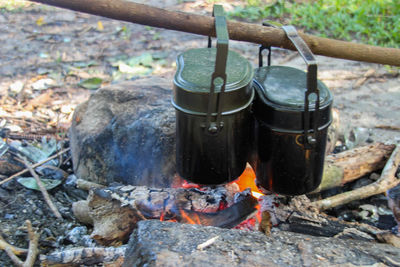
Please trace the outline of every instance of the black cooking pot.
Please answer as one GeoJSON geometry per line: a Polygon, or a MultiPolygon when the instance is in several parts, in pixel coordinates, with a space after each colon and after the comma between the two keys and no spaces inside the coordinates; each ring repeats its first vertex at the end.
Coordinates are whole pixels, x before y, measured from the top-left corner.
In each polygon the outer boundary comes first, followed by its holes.
{"type": "Polygon", "coordinates": [[[256,95],[253,105],[254,115],[256,119],[255,142],[255,156],[251,164],[256,172],[257,184],[265,190],[288,195],[297,195],[311,192],[318,187],[321,181],[323,170],[327,133],[327,129],[331,122],[331,115],[332,97],[330,91],[321,81],[317,80],[317,67],[314,56],[293,27],[287,25],[284,29],[308,65],[307,72],[294,68],[282,66],[267,66],[258,68],[255,72],[254,85],[256,95]]]}
{"type": "Polygon", "coordinates": [[[229,39],[222,7],[215,5],[214,10],[217,40],[217,48],[211,48],[211,41],[208,48],[191,49],[178,56],[177,63],[177,70],[174,80],[174,94],[172,102],[176,110],[176,152],[177,172],[182,177],[198,184],[221,184],[235,180],[244,170],[249,157],[251,132],[253,128],[253,120],[250,107],[254,97],[254,91],[252,87],[253,70],[249,62],[237,53],[228,50],[228,43],[229,39]]]}

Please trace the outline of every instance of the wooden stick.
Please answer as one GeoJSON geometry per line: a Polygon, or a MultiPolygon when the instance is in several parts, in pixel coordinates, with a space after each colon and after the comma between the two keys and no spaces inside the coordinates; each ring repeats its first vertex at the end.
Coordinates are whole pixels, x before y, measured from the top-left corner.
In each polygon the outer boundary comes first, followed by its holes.
{"type": "Polygon", "coordinates": [[[39,239],[40,235],[34,231],[33,230],[31,223],[28,219],[26,222],[28,233],[29,238],[30,242],[29,243],[28,254],[23,266],[25,267],[32,266],[33,266],[37,256],[39,252],[38,247],[39,239]]]}
{"type": "MultiPolygon", "coordinates": [[[[210,16],[206,16],[166,10],[142,4],[120,0],[89,0],[85,1],[75,0],[31,0],[31,1],[55,6],[114,19],[161,28],[180,31],[207,36],[215,36],[214,19],[210,16]]],[[[315,54],[338,58],[390,65],[400,66],[400,49],[379,47],[313,36],[308,34],[300,33],[300,35],[315,54]]],[[[295,50],[292,44],[281,29],[248,23],[233,21],[227,21],[230,39],[249,42],[295,50]]]]}
{"type": "Polygon", "coordinates": [[[7,254],[17,267],[31,267],[33,266],[37,256],[39,252],[38,247],[39,239],[40,235],[33,230],[31,222],[28,220],[24,223],[26,223],[29,239],[29,245],[28,254],[25,260],[25,262],[23,262],[17,257],[15,252],[11,245],[6,246],[4,250],[5,250],[7,254]]]}
{"type": "MultiPolygon", "coordinates": [[[[42,161],[32,165],[32,166],[30,167],[35,168],[42,165],[47,162],[58,157],[63,154],[69,151],[71,149],[69,148],[62,150],[56,154],[42,161]]],[[[0,185],[1,185],[23,174],[29,171],[29,169],[27,168],[23,170],[17,173],[16,173],[9,177],[1,181],[0,180],[0,185]]]]}
{"type": "Polygon", "coordinates": [[[7,247],[11,250],[13,254],[18,255],[26,255],[28,251],[27,249],[24,249],[16,247],[12,245],[5,241],[3,237],[0,234],[0,249],[5,250],[6,250],[7,247]]]}
{"type": "Polygon", "coordinates": [[[212,245],[219,237],[218,235],[198,245],[197,248],[198,250],[202,250],[212,245]]]}
{"type": "Polygon", "coordinates": [[[39,188],[42,193],[45,200],[48,205],[56,217],[60,219],[62,218],[61,214],[60,214],[55,205],[52,201],[47,191],[39,177],[25,158],[24,157],[24,162],[26,166],[32,175],[34,177],[39,188]]]}
{"type": "Polygon", "coordinates": [[[388,189],[392,188],[400,183],[400,179],[396,179],[395,175],[398,167],[400,164],[400,145],[397,145],[391,156],[387,162],[381,174],[381,177],[375,182],[366,186],[347,192],[340,194],[321,200],[314,202],[314,205],[320,210],[324,210],[348,203],[352,201],[366,198],[375,195],[386,192],[388,189]]]}

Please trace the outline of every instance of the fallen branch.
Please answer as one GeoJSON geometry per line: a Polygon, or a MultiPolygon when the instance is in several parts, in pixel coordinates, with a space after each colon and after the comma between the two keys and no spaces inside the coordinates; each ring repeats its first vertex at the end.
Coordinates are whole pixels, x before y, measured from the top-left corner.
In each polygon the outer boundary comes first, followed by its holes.
{"type": "Polygon", "coordinates": [[[39,239],[40,235],[34,231],[33,231],[31,223],[28,219],[25,223],[26,223],[29,239],[29,246],[26,259],[24,263],[18,258],[14,252],[13,248],[10,246],[6,246],[4,250],[5,250],[7,254],[14,263],[16,266],[23,267],[31,267],[33,266],[39,251],[38,248],[39,239]]]}
{"type": "MultiPolygon", "coordinates": [[[[71,149],[69,148],[62,150],[57,153],[54,155],[44,160],[32,165],[31,167],[34,168],[38,167],[49,161],[54,159],[67,152],[71,149]]],[[[0,180],[0,185],[1,185],[23,174],[24,174],[30,170],[27,168],[15,174],[14,174],[11,176],[1,181],[0,180]]]]}
{"type": "Polygon", "coordinates": [[[110,247],[102,248],[98,247],[90,248],[80,248],[72,249],[54,253],[47,255],[41,255],[40,258],[41,262],[41,266],[49,266],[47,267],[55,266],[59,267],[64,266],[93,266],[99,264],[103,264],[100,266],[121,266],[123,262],[124,256],[126,250],[126,246],[122,246],[120,247],[110,247]]]}
{"type": "Polygon", "coordinates": [[[400,183],[400,179],[397,179],[395,175],[398,167],[400,163],[400,145],[397,145],[391,156],[387,162],[383,170],[379,179],[375,182],[366,186],[359,188],[355,190],[336,195],[325,199],[314,202],[314,205],[320,210],[324,210],[348,203],[352,201],[367,198],[371,196],[383,193],[392,188],[400,183]]]}
{"type": "Polygon", "coordinates": [[[62,217],[54,203],[52,201],[45,187],[39,177],[25,158],[24,159],[24,163],[27,168],[31,174],[34,178],[45,200],[48,205],[52,211],[55,216],[60,219],[62,219],[62,217]]]}
{"type": "MultiPolygon", "coordinates": [[[[46,4],[110,18],[144,25],[186,32],[208,36],[215,36],[215,31],[214,20],[211,16],[207,16],[171,11],[129,1],[116,0],[112,1],[106,0],[90,0],[86,1],[74,0],[32,0],[30,1],[46,4]]],[[[299,33],[314,53],[318,55],[390,65],[400,66],[400,49],[379,47],[318,37],[302,33],[299,33]]],[[[294,46],[288,39],[282,29],[248,23],[233,21],[227,22],[230,39],[267,45],[295,50],[294,46]]]]}
{"type": "Polygon", "coordinates": [[[326,156],[322,181],[319,187],[314,192],[318,192],[335,187],[341,186],[346,183],[353,181],[365,175],[383,168],[387,159],[389,158],[395,147],[395,145],[388,145],[380,143],[370,145],[356,148],[336,154],[333,154],[326,156]]]}

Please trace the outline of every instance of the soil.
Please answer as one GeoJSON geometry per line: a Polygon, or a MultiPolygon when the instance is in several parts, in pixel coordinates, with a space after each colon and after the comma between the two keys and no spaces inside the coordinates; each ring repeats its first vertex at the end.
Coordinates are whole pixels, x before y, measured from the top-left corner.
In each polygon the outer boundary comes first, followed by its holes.
{"type": "MultiPolygon", "coordinates": [[[[105,18],[34,4],[30,4],[23,8],[10,11],[0,10],[0,104],[0,129],[7,128],[16,134],[35,134],[59,136],[67,133],[74,107],[88,98],[92,91],[78,84],[88,78],[100,78],[102,85],[126,79],[135,79],[139,76],[125,74],[117,71],[116,62],[143,55],[148,53],[154,55],[146,70],[153,75],[158,75],[173,79],[176,55],[189,48],[206,46],[207,38],[200,36],[153,28],[111,20],[105,18]]],[[[369,142],[381,142],[400,143],[400,104],[400,70],[379,65],[317,56],[319,67],[319,78],[327,84],[334,96],[334,107],[339,111],[341,123],[341,143],[349,148],[369,142]]],[[[74,185],[74,178],[70,162],[66,161],[60,168],[67,172],[70,176],[64,183],[49,192],[64,219],[55,219],[40,192],[27,189],[14,180],[0,186],[0,227],[2,236],[10,243],[23,248],[29,247],[24,223],[28,218],[41,233],[40,244],[40,253],[46,253],[67,246],[87,246],[92,242],[88,237],[91,227],[82,226],[74,217],[71,210],[72,202],[86,198],[86,192],[76,189],[74,185]]],[[[153,6],[202,14],[210,14],[213,6],[207,1],[197,1],[191,2],[170,0],[160,1],[145,1],[153,6]]],[[[293,52],[274,48],[272,63],[305,68],[301,58],[293,52]]],[[[231,41],[231,48],[239,52],[257,66],[258,45],[231,41]]],[[[3,267],[12,265],[4,251],[0,251],[0,262],[3,267]]],[[[228,11],[236,3],[232,1],[223,4],[228,11]]],[[[377,198],[384,207],[384,201],[382,196],[377,198]]],[[[0,180],[7,177],[2,175],[0,180]]]]}

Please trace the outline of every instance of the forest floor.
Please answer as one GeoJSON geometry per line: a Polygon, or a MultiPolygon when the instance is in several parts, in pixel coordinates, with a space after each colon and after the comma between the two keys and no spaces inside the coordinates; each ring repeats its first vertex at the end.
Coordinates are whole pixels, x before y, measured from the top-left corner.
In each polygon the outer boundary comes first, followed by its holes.
{"type": "MultiPolygon", "coordinates": [[[[125,80],[133,80],[145,75],[154,75],[166,77],[172,81],[175,70],[175,60],[178,54],[190,48],[207,46],[207,37],[137,25],[41,5],[30,4],[23,7],[9,10],[2,9],[0,13],[0,129],[5,138],[5,127],[11,131],[7,134],[20,142],[31,142],[29,135],[43,135],[56,137],[60,146],[68,147],[68,143],[61,140],[66,137],[74,109],[78,104],[84,102],[98,87],[125,80]]],[[[319,70],[318,77],[331,89],[334,99],[334,107],[340,112],[341,142],[349,148],[371,142],[400,143],[400,70],[379,65],[318,56],[319,70]]],[[[41,254],[68,245],[87,245],[88,239],[75,240],[69,234],[74,229],[84,236],[91,229],[75,228],[83,226],[76,221],[71,211],[71,202],[86,198],[86,192],[73,188],[73,172],[67,156],[60,167],[70,183],[65,182],[49,192],[64,218],[56,220],[39,192],[24,187],[15,179],[0,186],[0,227],[2,236],[9,242],[20,247],[27,247],[26,230],[22,227],[28,218],[42,233],[40,241],[41,254]]],[[[168,9],[209,15],[213,6],[207,1],[180,2],[173,0],[156,1],[144,2],[168,9]]],[[[272,56],[272,64],[305,68],[301,58],[294,52],[274,48],[272,56]]],[[[240,53],[257,67],[258,45],[234,41],[230,48],[240,53]]],[[[0,251],[0,262],[2,266],[9,266],[10,262],[4,251],[0,251]]],[[[13,174],[1,171],[0,181],[13,174]]],[[[228,11],[236,2],[232,1],[224,5],[228,11]]]]}

